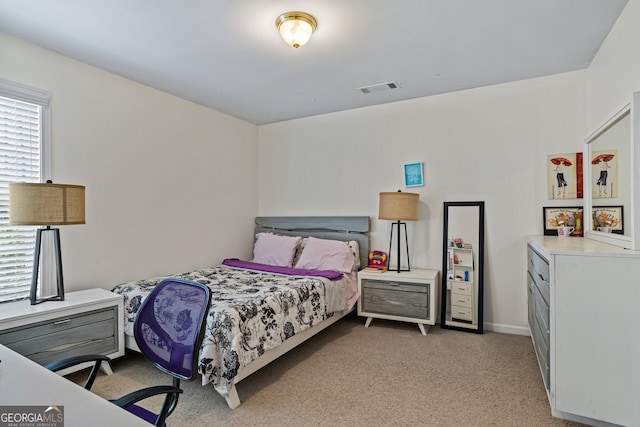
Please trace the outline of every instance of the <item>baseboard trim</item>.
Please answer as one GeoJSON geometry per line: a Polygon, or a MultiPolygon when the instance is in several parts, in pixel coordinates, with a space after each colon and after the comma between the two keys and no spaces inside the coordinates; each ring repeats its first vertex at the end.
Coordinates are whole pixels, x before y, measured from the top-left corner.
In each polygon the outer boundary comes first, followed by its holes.
{"type": "Polygon", "coordinates": [[[524,327],[509,325],[490,323],[484,323],[484,329],[490,331],[501,333],[511,334],[518,335],[530,336],[530,332],[528,327],[524,327]]]}

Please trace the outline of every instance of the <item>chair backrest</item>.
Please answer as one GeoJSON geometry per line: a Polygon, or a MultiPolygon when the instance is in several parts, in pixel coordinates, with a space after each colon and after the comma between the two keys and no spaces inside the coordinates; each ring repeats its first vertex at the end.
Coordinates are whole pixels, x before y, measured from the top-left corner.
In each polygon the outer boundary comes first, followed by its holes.
{"type": "Polygon", "coordinates": [[[134,323],[134,338],[143,355],[159,369],[175,378],[190,381],[196,378],[198,373],[198,355],[206,327],[206,321],[211,299],[210,289],[202,284],[174,278],[170,278],[159,283],[143,302],[137,313],[134,323]]]}

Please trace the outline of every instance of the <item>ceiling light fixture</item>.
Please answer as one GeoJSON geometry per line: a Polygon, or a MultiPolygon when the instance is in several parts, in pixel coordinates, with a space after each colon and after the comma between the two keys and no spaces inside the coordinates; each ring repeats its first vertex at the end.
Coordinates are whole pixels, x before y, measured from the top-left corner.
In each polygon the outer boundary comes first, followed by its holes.
{"type": "Polygon", "coordinates": [[[284,41],[292,47],[297,48],[307,43],[317,26],[317,22],[313,16],[303,12],[288,12],[279,16],[276,20],[276,25],[284,41]]]}

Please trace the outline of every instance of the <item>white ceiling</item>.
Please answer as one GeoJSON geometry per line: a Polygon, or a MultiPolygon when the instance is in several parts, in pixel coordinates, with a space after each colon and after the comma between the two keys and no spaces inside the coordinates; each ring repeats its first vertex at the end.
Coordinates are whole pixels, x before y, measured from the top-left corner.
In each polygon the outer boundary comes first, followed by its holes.
{"type": "Polygon", "coordinates": [[[587,68],[628,0],[221,0],[1,0],[0,5],[0,31],[164,91],[259,125],[296,118],[577,70],[587,68]],[[298,49],[291,48],[281,40],[274,21],[282,12],[303,10],[317,18],[318,27],[308,44],[298,49]],[[401,88],[364,94],[356,88],[396,80],[401,88]]]}

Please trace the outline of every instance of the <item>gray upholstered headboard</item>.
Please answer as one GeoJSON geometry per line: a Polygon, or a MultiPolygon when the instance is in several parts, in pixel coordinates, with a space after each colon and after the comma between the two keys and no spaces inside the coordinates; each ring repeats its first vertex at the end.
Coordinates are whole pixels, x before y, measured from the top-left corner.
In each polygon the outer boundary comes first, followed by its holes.
{"type": "Polygon", "coordinates": [[[309,236],[344,241],[356,240],[359,244],[361,266],[368,266],[369,240],[369,235],[370,225],[368,216],[339,216],[317,217],[292,217],[256,217],[256,223],[255,232],[272,232],[277,234],[307,237],[309,236]]]}

